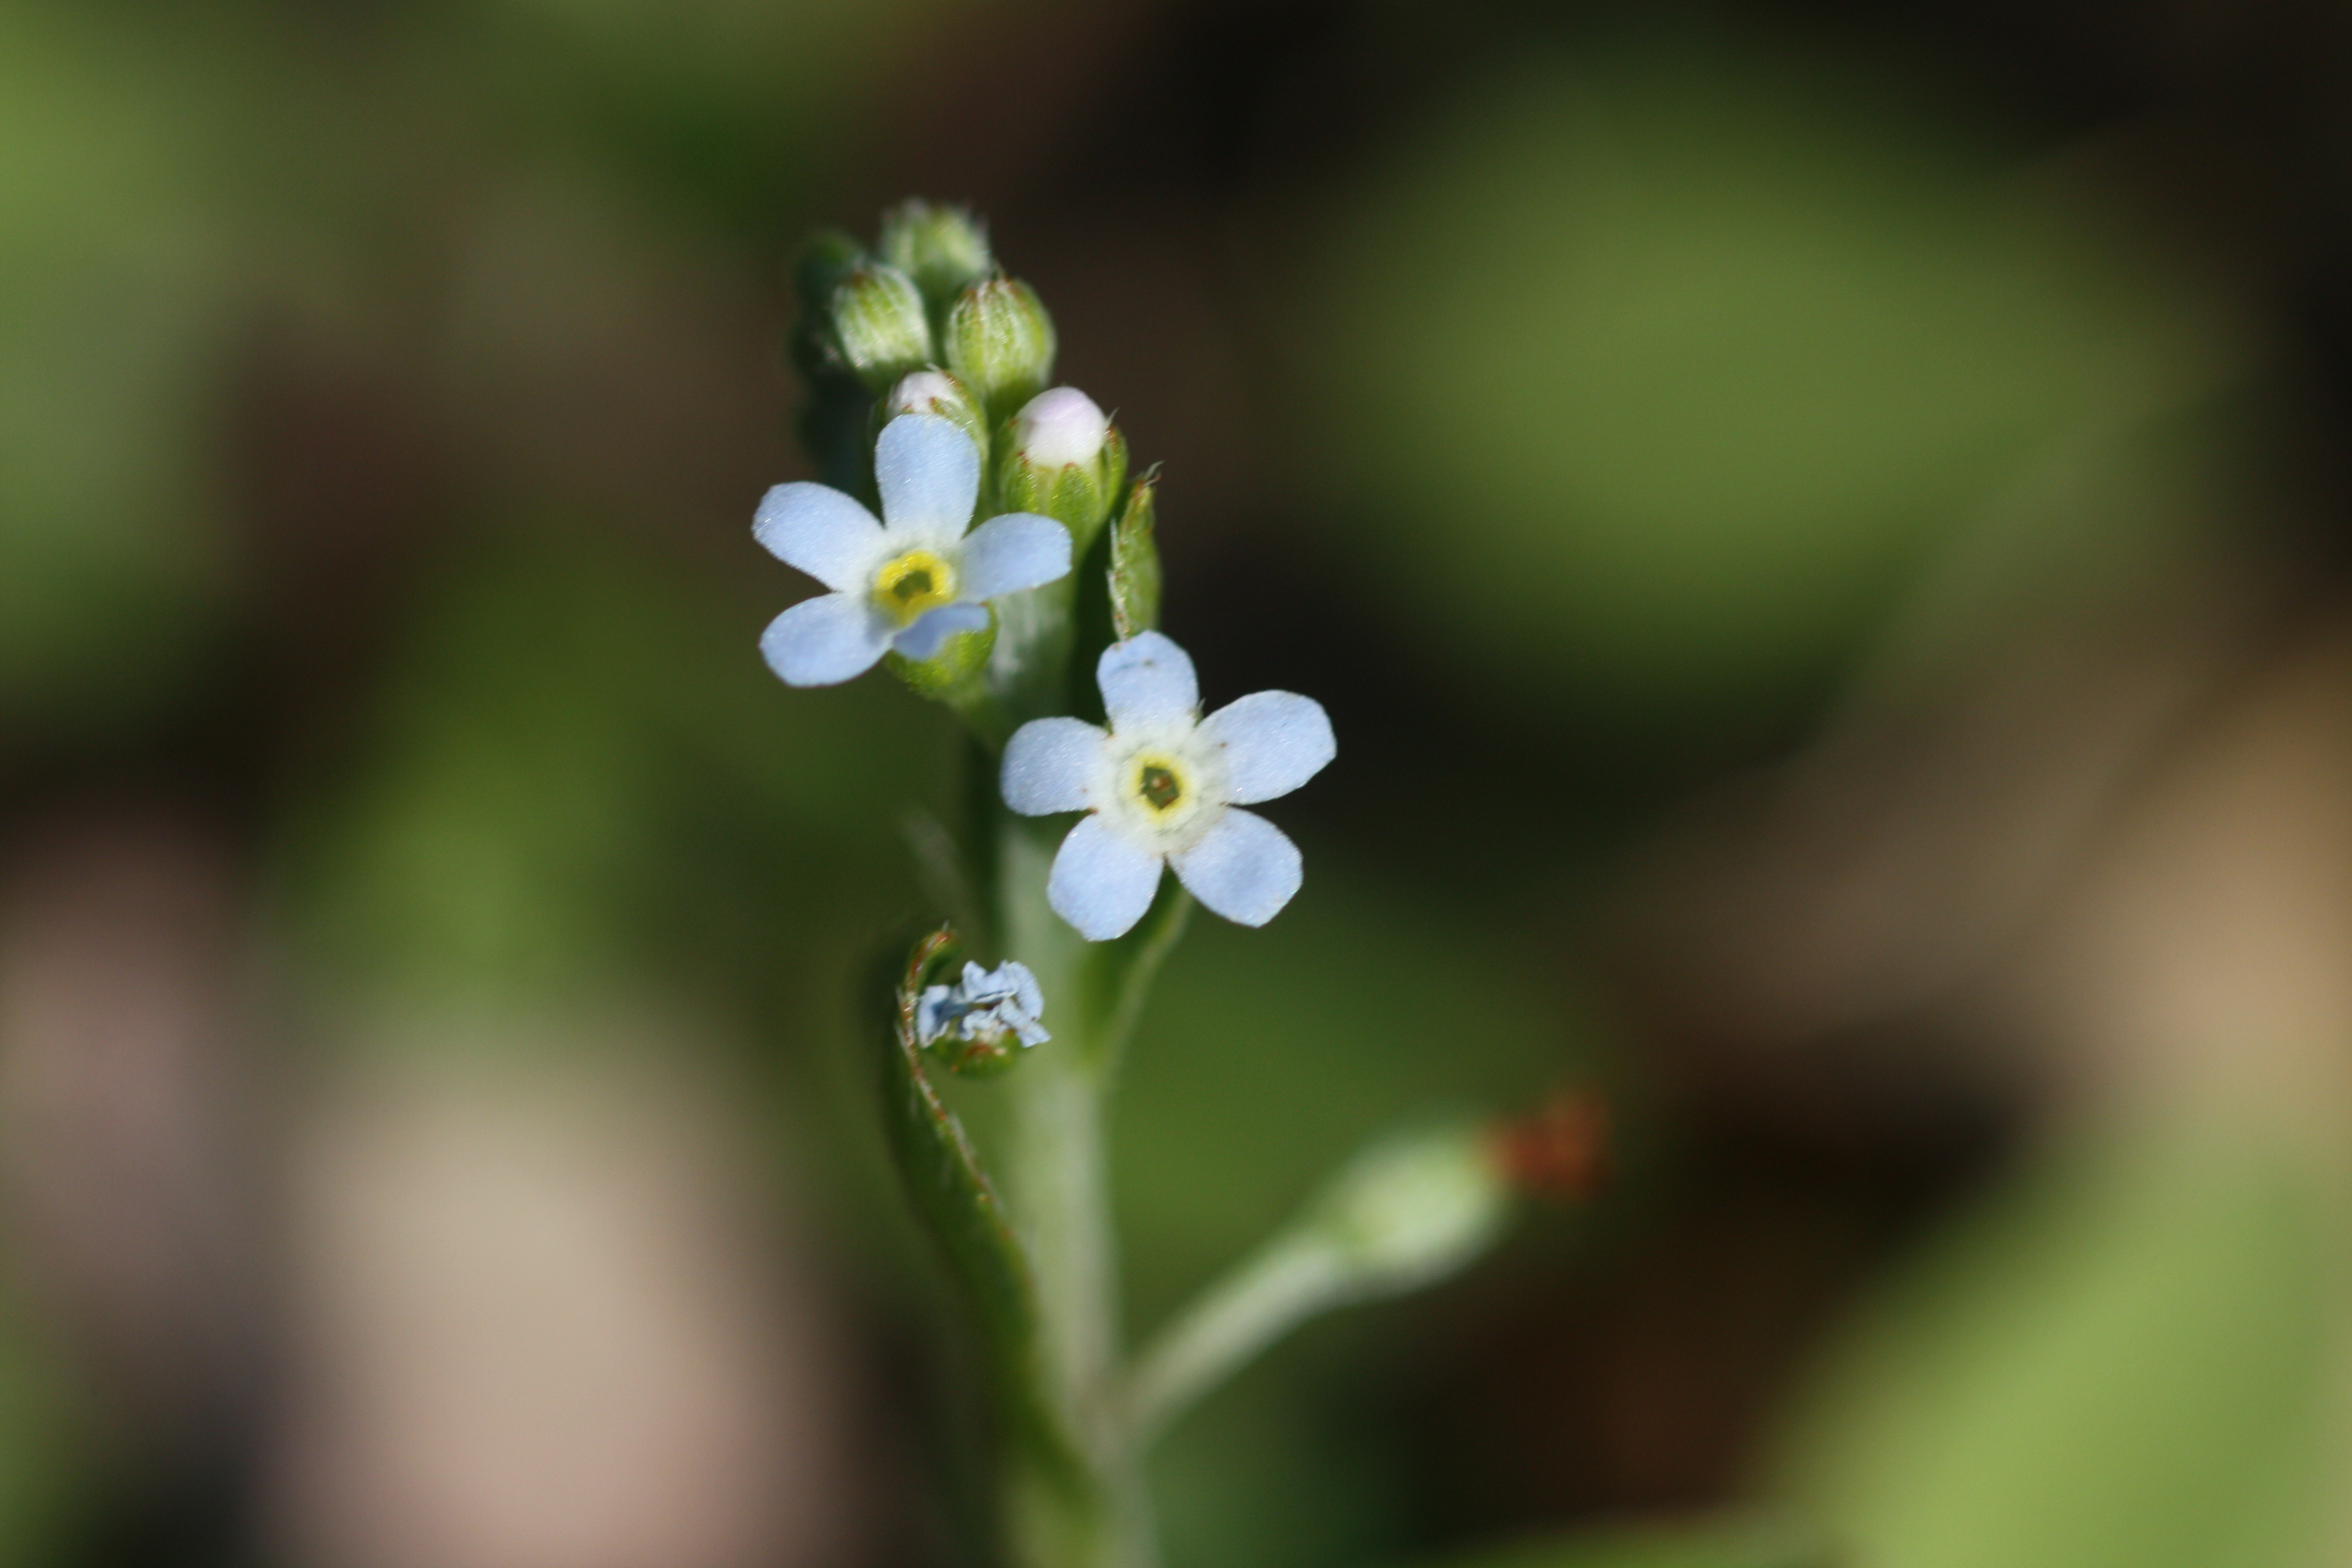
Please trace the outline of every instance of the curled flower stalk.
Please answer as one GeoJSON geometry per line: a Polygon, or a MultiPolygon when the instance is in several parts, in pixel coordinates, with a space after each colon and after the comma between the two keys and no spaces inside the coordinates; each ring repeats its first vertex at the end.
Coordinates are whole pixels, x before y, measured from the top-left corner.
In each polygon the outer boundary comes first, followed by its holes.
{"type": "Polygon", "coordinates": [[[777,616],[759,645],[772,670],[791,687],[833,686],[884,666],[918,697],[944,704],[969,731],[969,817],[926,839],[939,886],[970,889],[985,929],[940,929],[918,945],[892,984],[883,1111],[909,1197],[961,1282],[993,1373],[1002,1449],[993,1529],[1014,1568],[1150,1568],[1157,1560],[1142,1466],[1147,1444],[1203,1391],[1307,1314],[1424,1284],[1467,1263],[1500,1228],[1507,1172],[1486,1141],[1452,1122],[1378,1145],[1290,1227],[1132,1359],[1121,1342],[1106,1126],[1119,1060],[1153,978],[1195,904],[1246,927],[1265,926],[1302,891],[1303,857],[1289,837],[1250,807],[1297,791],[1337,757],[1335,730],[1320,703],[1294,692],[1256,691],[1205,713],[1192,659],[1157,627],[1160,593],[1153,478],[1129,482],[1125,437],[1091,395],[1051,382],[1056,333],[1035,291],[1003,273],[979,224],[954,209],[911,201],[890,214],[872,248],[838,235],[813,243],[800,270],[805,313],[793,344],[812,393],[800,426],[826,479],[771,489],[752,525],[759,543],[826,589],[777,616]],[[1001,1147],[982,1151],[936,1089],[940,1072],[982,1079],[1011,1102],[1001,1147]],[[1107,721],[1073,716],[1092,686],[1107,721]]]}

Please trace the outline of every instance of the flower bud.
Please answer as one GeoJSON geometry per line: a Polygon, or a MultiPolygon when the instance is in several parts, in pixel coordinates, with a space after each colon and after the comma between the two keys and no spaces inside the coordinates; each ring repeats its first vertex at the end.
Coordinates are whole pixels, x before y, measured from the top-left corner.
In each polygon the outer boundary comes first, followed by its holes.
{"type": "Polygon", "coordinates": [[[887,265],[869,264],[849,273],[834,290],[831,313],[834,340],[843,359],[872,392],[880,392],[906,374],[934,361],[932,339],[919,290],[905,273],[887,265]]]}
{"type": "Polygon", "coordinates": [[[912,278],[930,303],[943,310],[967,287],[993,274],[997,268],[982,226],[966,210],[917,200],[909,200],[885,216],[878,247],[883,259],[912,278]]]}
{"type": "Polygon", "coordinates": [[[1050,374],[1055,350],[1055,336],[1050,319],[1033,289],[1019,280],[998,278],[977,282],[962,290],[950,311],[946,324],[946,363],[981,398],[992,417],[1002,417],[1037,395],[1050,374]]]}
{"type": "Polygon", "coordinates": [[[1009,508],[1053,516],[1071,531],[1075,549],[1082,555],[1108,515],[1127,474],[1125,441],[1091,398],[1076,388],[1065,386],[1041,393],[1023,406],[1009,426],[1012,447],[1002,478],[1003,498],[1009,508]]]}
{"type": "Polygon", "coordinates": [[[1015,448],[1033,464],[1047,468],[1091,464],[1099,457],[1109,428],[1109,420],[1093,400],[1076,387],[1061,386],[1041,393],[1024,406],[1013,421],[1015,448]]]}
{"type": "Polygon", "coordinates": [[[1510,1190],[1484,1138],[1475,1128],[1450,1127],[1407,1134],[1374,1145],[1342,1170],[1322,1194],[1307,1225],[1342,1260],[1349,1296],[1378,1296],[1408,1291],[1453,1273],[1493,1242],[1507,1215],[1510,1190]]]}
{"type": "Polygon", "coordinates": [[[932,414],[950,419],[972,438],[985,466],[991,446],[991,432],[985,416],[977,400],[962,383],[948,372],[929,369],[914,372],[900,380],[887,397],[877,402],[874,416],[875,434],[891,419],[907,413],[932,414]]]}

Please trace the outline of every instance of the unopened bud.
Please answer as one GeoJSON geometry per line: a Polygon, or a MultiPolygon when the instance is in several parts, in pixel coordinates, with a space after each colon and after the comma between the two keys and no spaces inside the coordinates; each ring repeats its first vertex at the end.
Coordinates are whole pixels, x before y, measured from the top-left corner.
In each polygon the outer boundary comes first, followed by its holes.
{"type": "Polygon", "coordinates": [[[1382,1295],[1412,1289],[1453,1273],[1492,1243],[1500,1232],[1508,1211],[1509,1189],[1477,1128],[1452,1127],[1400,1136],[1370,1148],[1339,1173],[1321,1196],[1308,1226],[1343,1258],[1352,1295],[1382,1295]]]}
{"type": "Polygon", "coordinates": [[[871,263],[850,273],[835,289],[832,300],[833,335],[843,359],[872,392],[880,392],[910,372],[931,363],[936,356],[920,292],[911,279],[896,268],[871,263]]]}
{"type": "Polygon", "coordinates": [[[1109,419],[1088,395],[1074,387],[1061,385],[1040,394],[1024,406],[1014,419],[1014,448],[1034,465],[1047,468],[1093,463],[1099,455],[1109,428],[1109,419]]]}
{"type": "Polygon", "coordinates": [[[1038,394],[1050,375],[1056,345],[1052,322],[1034,290],[1019,280],[998,278],[982,280],[965,289],[950,312],[946,328],[946,363],[978,395],[992,417],[1002,418],[1038,394]]]}
{"type": "Polygon", "coordinates": [[[913,279],[928,300],[942,310],[969,286],[992,275],[997,268],[982,226],[967,211],[955,207],[910,199],[884,216],[878,248],[884,259],[913,279]]]}
{"type": "Polygon", "coordinates": [[[1065,386],[1043,392],[1024,404],[1011,424],[1012,450],[1001,480],[1006,506],[1054,517],[1070,529],[1076,551],[1082,554],[1108,517],[1126,478],[1126,449],[1123,438],[1093,400],[1076,388],[1065,386]]]}
{"type": "Polygon", "coordinates": [[[947,372],[931,369],[914,372],[901,379],[886,398],[877,405],[875,430],[877,435],[882,425],[898,415],[911,413],[936,415],[950,419],[972,438],[985,465],[991,444],[989,424],[978,401],[961,382],[947,372]]]}

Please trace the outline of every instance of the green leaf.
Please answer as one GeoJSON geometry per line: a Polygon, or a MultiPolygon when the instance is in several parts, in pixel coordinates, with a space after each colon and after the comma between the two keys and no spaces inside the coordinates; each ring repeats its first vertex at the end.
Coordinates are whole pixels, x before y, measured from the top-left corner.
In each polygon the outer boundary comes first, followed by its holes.
{"type": "Polygon", "coordinates": [[[1784,1464],[1793,1498],[1877,1568],[2252,1568],[2313,1563],[2340,1489],[2342,1450],[2331,1414],[2345,1295],[2333,1261],[2343,1248],[2331,1167],[2295,1150],[2292,1140],[2170,1127],[2038,1161],[1922,1258],[1829,1361],[1784,1464]]]}
{"type": "Polygon", "coordinates": [[[1162,583],[1161,564],[1154,538],[1156,513],[1156,468],[1136,481],[1128,502],[1112,532],[1109,588],[1116,636],[1120,641],[1158,626],[1162,583]]]}

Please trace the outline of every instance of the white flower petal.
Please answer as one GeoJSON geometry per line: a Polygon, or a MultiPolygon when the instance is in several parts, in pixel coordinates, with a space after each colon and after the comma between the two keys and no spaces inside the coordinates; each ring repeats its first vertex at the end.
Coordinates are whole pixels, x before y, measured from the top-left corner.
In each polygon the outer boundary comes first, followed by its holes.
{"type": "Polygon", "coordinates": [[[978,491],[981,464],[977,448],[970,437],[944,416],[912,413],[894,419],[885,427],[877,445],[876,473],[886,528],[891,534],[945,540],[960,539],[970,525],[978,491]]]}
{"type": "Polygon", "coordinates": [[[1107,734],[1101,728],[1076,719],[1065,717],[1031,721],[1015,731],[1005,748],[999,780],[1005,805],[1020,815],[1035,816],[1085,808],[1092,804],[1090,786],[1102,764],[1107,734]]]}
{"type": "Polygon", "coordinates": [[[771,668],[787,683],[797,686],[830,685],[851,679],[877,663],[889,642],[889,628],[859,595],[837,593],[811,598],[789,608],[770,624],[761,638],[761,649],[771,668]]]}
{"type": "Polygon", "coordinates": [[[1303,883],[1303,859],[1294,843],[1269,821],[1251,812],[1232,808],[1194,845],[1171,858],[1171,864],[1188,890],[1211,910],[1235,922],[1253,927],[1264,925],[1287,903],[1303,883]]]}
{"type": "Polygon", "coordinates": [[[1107,647],[1098,663],[1097,679],[1112,730],[1182,716],[1190,718],[1199,703],[1197,680],[1192,663],[1181,648],[1159,632],[1147,631],[1107,647]]]}
{"type": "Polygon", "coordinates": [[[1019,961],[1006,960],[996,971],[996,982],[1011,987],[1014,999],[1022,1011],[1033,1017],[1041,1017],[1045,1004],[1042,988],[1030,969],[1019,961]]]}
{"type": "Polygon", "coordinates": [[[961,558],[960,597],[982,601],[1007,593],[1040,585],[1067,575],[1071,565],[1072,539],[1065,526],[1051,518],[1031,513],[1007,513],[981,523],[965,540],[961,558]]]}
{"type": "Polygon", "coordinates": [[[939,656],[948,638],[960,633],[983,631],[989,624],[990,613],[983,605],[956,603],[930,610],[898,633],[890,643],[892,649],[906,658],[921,662],[939,656]]]}
{"type": "Polygon", "coordinates": [[[1264,691],[1245,696],[1211,714],[1199,727],[1200,740],[1222,753],[1221,768],[1228,801],[1244,804],[1274,799],[1298,788],[1336,757],[1336,740],[1326,710],[1313,699],[1285,691],[1264,691]]]}
{"type": "Polygon", "coordinates": [[[837,592],[862,592],[886,546],[883,528],[862,504],[842,491],[811,481],[773,486],[764,496],[752,523],[756,541],[773,554],[837,592]]]}
{"type": "Polygon", "coordinates": [[[1059,848],[1049,875],[1047,902],[1057,914],[1090,941],[1108,941],[1129,931],[1149,909],[1159,884],[1161,860],[1107,827],[1097,816],[1090,815],[1076,823],[1059,848]]]}

